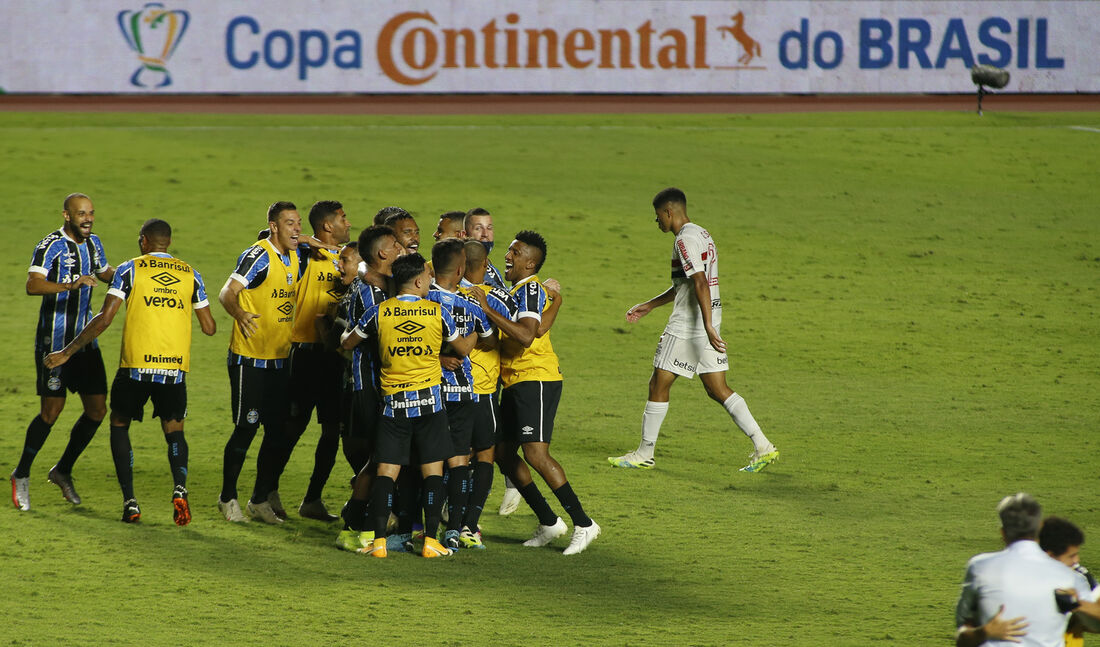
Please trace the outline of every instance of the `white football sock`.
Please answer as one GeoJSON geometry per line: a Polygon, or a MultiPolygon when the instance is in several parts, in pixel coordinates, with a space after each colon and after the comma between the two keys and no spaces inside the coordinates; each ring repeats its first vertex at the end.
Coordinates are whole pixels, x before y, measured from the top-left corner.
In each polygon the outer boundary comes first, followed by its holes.
{"type": "Polygon", "coordinates": [[[642,423],[642,438],[636,453],[644,459],[652,459],[654,455],[655,444],[659,435],[660,429],[669,407],[669,402],[659,402],[647,401],[645,406],[642,423]]]}
{"type": "Polygon", "coordinates": [[[737,426],[752,440],[755,450],[759,453],[765,453],[772,450],[773,446],[763,433],[760,427],[750,412],[743,398],[736,393],[734,393],[723,402],[723,406],[727,411],[737,426]]]}

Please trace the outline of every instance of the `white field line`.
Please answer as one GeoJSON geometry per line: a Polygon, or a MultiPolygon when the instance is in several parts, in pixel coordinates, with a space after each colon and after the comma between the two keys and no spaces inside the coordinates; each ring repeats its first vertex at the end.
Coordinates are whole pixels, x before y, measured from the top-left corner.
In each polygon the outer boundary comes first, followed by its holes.
{"type": "Polygon", "coordinates": [[[1083,131],[1087,132],[1100,133],[1100,128],[1075,125],[1067,127],[1073,130],[1083,131]]]}

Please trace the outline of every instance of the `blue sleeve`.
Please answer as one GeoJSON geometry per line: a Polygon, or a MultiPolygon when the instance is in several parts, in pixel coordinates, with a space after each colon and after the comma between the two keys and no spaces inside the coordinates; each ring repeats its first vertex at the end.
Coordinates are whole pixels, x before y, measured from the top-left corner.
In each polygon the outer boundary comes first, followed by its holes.
{"type": "Polygon", "coordinates": [[[379,309],[377,305],[374,305],[367,309],[356,323],[356,327],[369,335],[377,332],[377,317],[379,309]]]}
{"type": "Polygon", "coordinates": [[[54,266],[59,255],[66,247],[64,244],[57,244],[61,239],[51,235],[40,242],[33,252],[30,267],[33,268],[41,268],[46,270],[47,277],[54,276],[48,280],[58,281],[59,272],[54,271],[54,266]]]}
{"type": "Polygon", "coordinates": [[[194,276],[195,288],[192,300],[192,303],[200,303],[204,301],[208,301],[208,297],[203,279],[200,273],[192,267],[194,276]]]}
{"type": "Polygon", "coordinates": [[[247,288],[251,289],[257,287],[265,280],[270,260],[266,250],[259,246],[253,246],[243,252],[239,258],[233,274],[244,279],[247,288]]]}
{"type": "Polygon", "coordinates": [[[99,273],[104,271],[109,268],[109,263],[106,256],[104,248],[98,236],[93,234],[91,237],[92,246],[95,256],[92,264],[94,273],[99,273]]]}
{"type": "Polygon", "coordinates": [[[109,290],[113,290],[121,292],[124,296],[124,298],[128,298],[133,288],[133,278],[134,264],[133,260],[127,260],[118,267],[112,280],[109,290]]]}

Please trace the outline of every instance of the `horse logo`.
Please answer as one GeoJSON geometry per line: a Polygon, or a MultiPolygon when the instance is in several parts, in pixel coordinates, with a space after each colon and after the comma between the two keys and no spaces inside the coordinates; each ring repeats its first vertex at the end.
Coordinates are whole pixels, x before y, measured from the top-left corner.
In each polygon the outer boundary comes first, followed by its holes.
{"type": "Polygon", "coordinates": [[[722,38],[725,39],[727,34],[731,35],[741,46],[743,53],[737,60],[741,65],[746,66],[755,58],[761,56],[761,48],[759,43],[748,35],[744,29],[744,17],[743,12],[739,11],[732,16],[733,24],[729,26],[718,27],[717,29],[721,34],[722,38]]]}
{"type": "Polygon", "coordinates": [[[140,65],[130,78],[131,84],[138,87],[164,87],[173,83],[166,65],[183,38],[189,24],[189,12],[182,10],[166,10],[162,3],[146,3],[142,9],[136,11],[124,10],[117,15],[117,21],[123,36],[132,50],[137,53],[140,65]]]}

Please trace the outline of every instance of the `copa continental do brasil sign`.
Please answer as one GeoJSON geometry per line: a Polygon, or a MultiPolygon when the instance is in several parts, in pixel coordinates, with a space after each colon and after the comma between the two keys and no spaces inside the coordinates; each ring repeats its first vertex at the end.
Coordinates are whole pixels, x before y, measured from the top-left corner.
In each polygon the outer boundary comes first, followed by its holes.
{"type": "Polygon", "coordinates": [[[1100,81],[1089,56],[1097,46],[1100,2],[890,2],[848,1],[816,2],[605,0],[485,0],[477,3],[244,0],[228,3],[205,0],[140,3],[88,3],[71,0],[46,0],[36,3],[6,3],[0,9],[13,41],[0,50],[0,86],[9,92],[305,92],[438,93],[471,92],[754,93],[967,92],[973,89],[965,72],[976,63],[1009,69],[1014,81],[1007,91],[1058,92],[1098,92],[1100,81]],[[44,48],[35,45],[47,36],[72,47],[44,48]]]}

